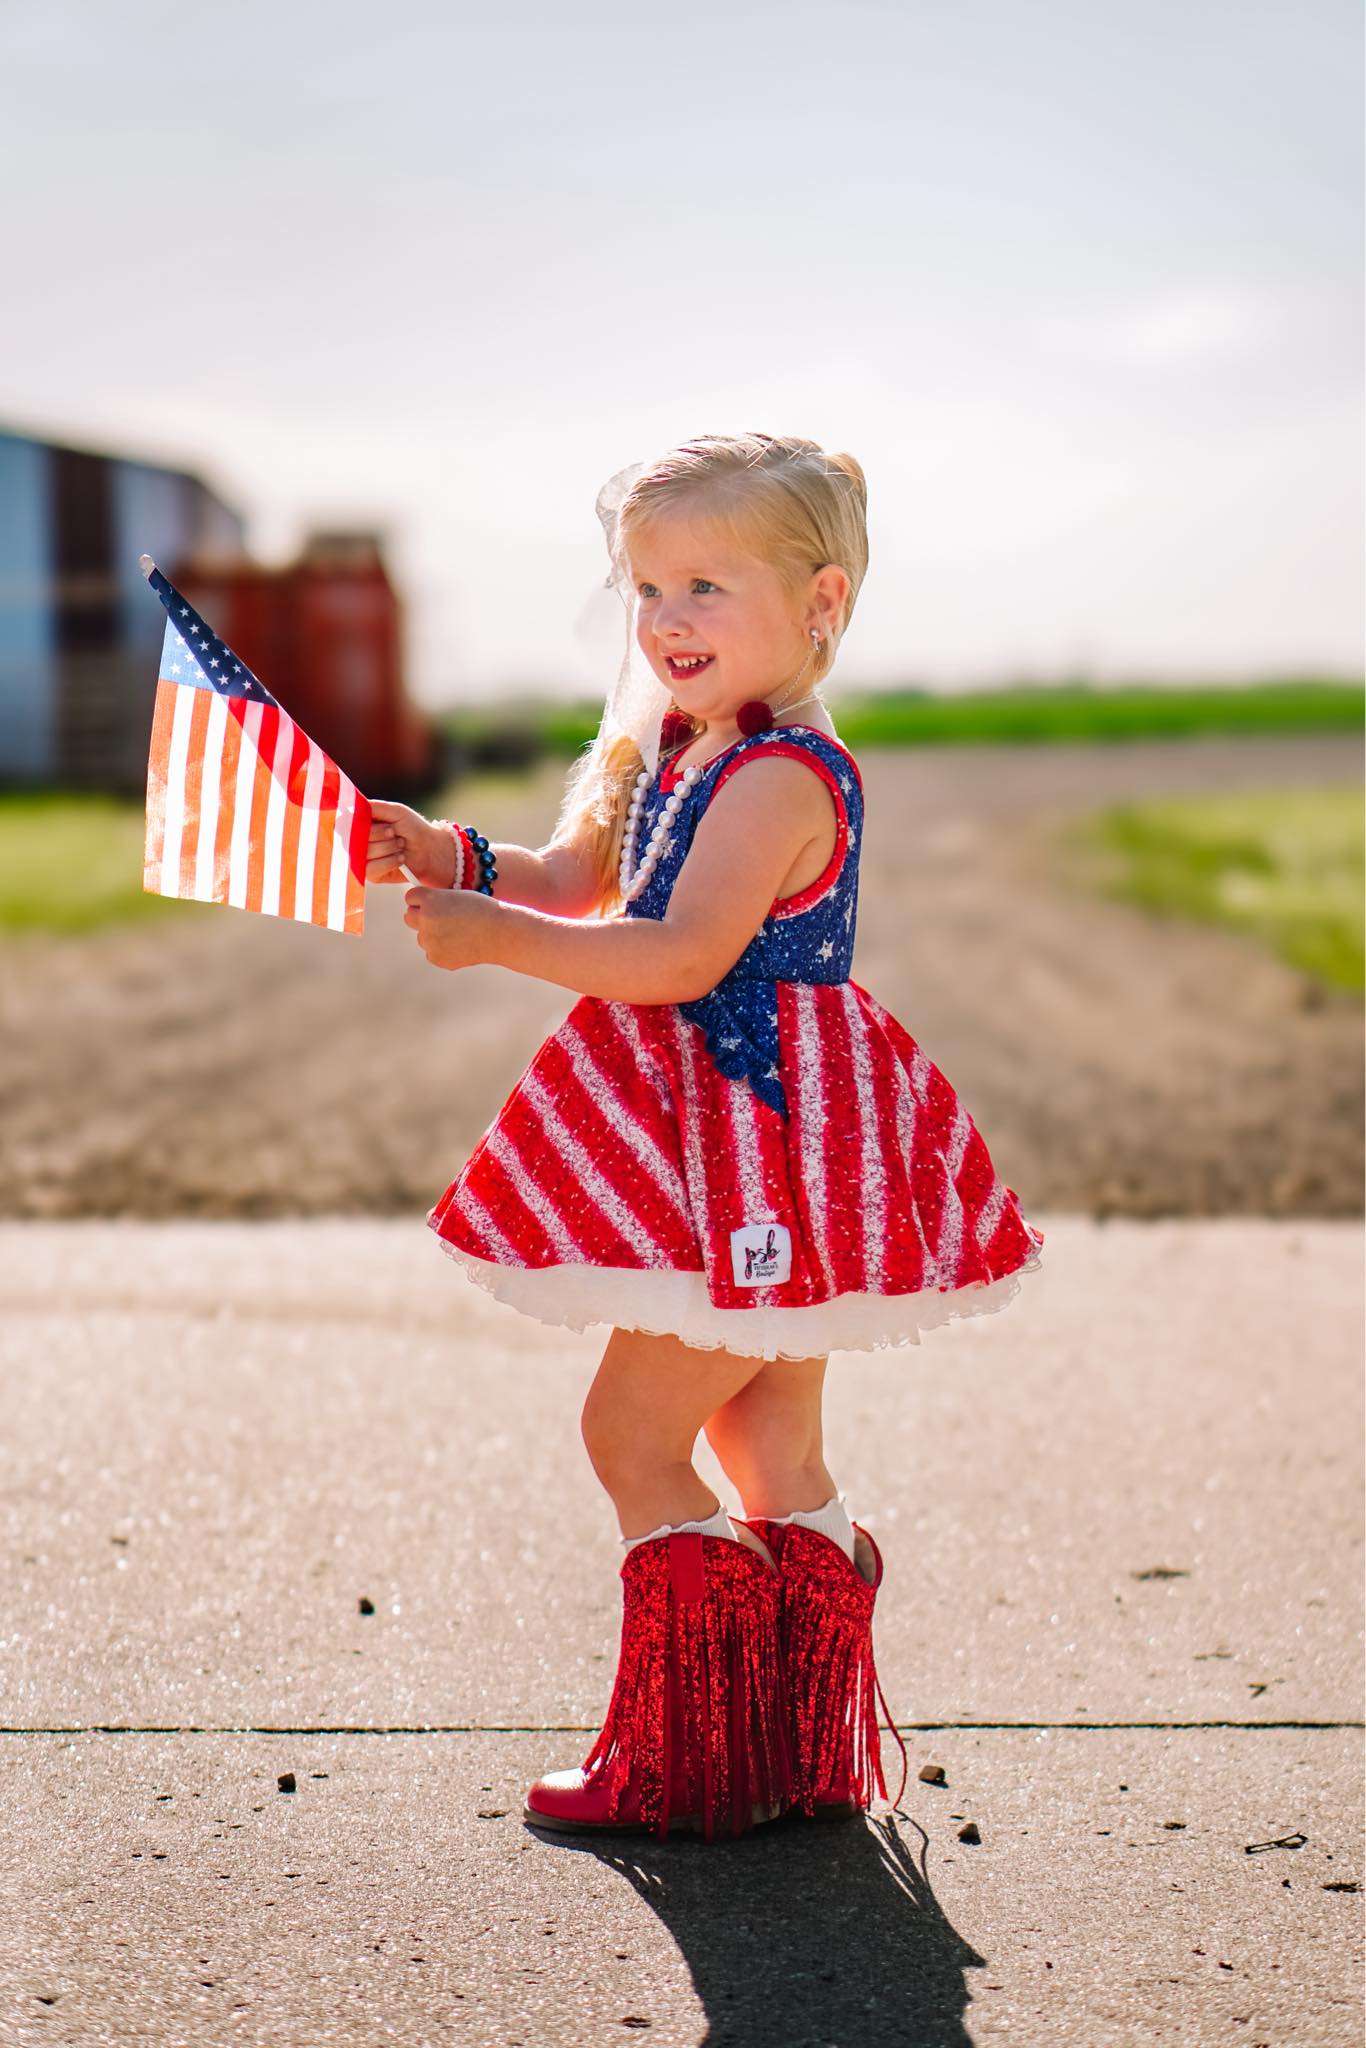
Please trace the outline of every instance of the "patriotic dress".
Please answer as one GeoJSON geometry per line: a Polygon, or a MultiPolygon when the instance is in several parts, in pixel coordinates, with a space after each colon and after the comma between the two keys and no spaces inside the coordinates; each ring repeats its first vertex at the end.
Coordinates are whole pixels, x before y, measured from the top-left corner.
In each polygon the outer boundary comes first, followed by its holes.
{"type": "Polygon", "coordinates": [[[705,806],[751,760],[777,754],[803,763],[827,784],[837,815],[836,845],[824,873],[801,892],[779,900],[732,969],[702,999],[653,1005],[583,996],[539,1049],[461,1171],[426,1218],[445,1250],[488,1292],[545,1322],[581,1331],[596,1323],[677,1336],[687,1344],[773,1359],[918,1343],[921,1332],[953,1318],[997,1311],[1017,1294],[1021,1274],[1039,1267],[1043,1237],[997,1174],[981,1134],[945,1076],[898,1021],[851,977],[864,795],[856,761],[838,741],[812,727],[787,725],[741,739],[706,763],[691,788],[663,765],[645,793],[639,846],[674,789],[683,798],[648,884],[624,909],[628,917],[662,918],[705,806]]]}

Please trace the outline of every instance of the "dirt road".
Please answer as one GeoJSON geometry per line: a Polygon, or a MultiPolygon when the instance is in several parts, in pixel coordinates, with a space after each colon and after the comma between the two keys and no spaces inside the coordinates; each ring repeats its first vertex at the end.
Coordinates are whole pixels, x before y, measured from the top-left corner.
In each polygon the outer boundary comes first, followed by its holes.
{"type": "MultiPolygon", "coordinates": [[[[963,1095],[1003,1175],[1030,1208],[1141,1216],[1219,1214],[1351,1216],[1362,1208],[1363,1015],[1358,1000],[1319,989],[1242,937],[1093,899],[1069,883],[1054,840],[1063,820],[1103,802],[1138,795],[1359,780],[1360,748],[1351,736],[1038,748],[935,748],[864,756],[867,811],[855,977],[896,1014],[963,1095]]],[[[0,981],[0,1214],[13,1217],[325,1214],[425,1210],[447,1184],[542,1038],[573,1004],[570,992],[484,967],[455,977],[428,968],[401,920],[402,890],[373,891],[366,938],[356,941],[217,908],[189,906],[174,919],[79,940],[9,940],[0,981]]],[[[550,765],[519,789],[468,792],[461,807],[495,838],[540,841],[554,816],[562,770],[550,765]]]]}

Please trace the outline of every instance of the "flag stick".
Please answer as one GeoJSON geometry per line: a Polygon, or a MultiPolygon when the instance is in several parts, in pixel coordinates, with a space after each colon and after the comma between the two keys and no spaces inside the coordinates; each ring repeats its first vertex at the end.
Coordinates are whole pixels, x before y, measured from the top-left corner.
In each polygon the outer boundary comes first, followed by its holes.
{"type": "MultiPolygon", "coordinates": [[[[156,567],[154,560],[150,555],[143,553],[139,558],[139,566],[145,578],[149,581],[156,567]]],[[[405,863],[399,862],[400,870],[410,883],[420,886],[417,877],[405,863]]]]}

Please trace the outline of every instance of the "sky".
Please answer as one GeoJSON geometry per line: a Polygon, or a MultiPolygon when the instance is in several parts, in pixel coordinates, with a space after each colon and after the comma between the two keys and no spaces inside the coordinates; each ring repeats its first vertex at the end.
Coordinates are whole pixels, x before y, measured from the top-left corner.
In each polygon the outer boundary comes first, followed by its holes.
{"type": "Polygon", "coordinates": [[[869,478],[870,567],[831,684],[948,688],[1068,676],[1170,680],[1361,670],[1363,609],[1361,16],[1346,0],[961,0],[559,5],[162,4],[162,0],[5,0],[0,9],[0,169],[4,176],[0,425],[194,468],[246,515],[253,550],[282,561],[311,523],[381,525],[405,604],[409,680],[428,704],[530,688],[580,697],[607,686],[623,622],[600,611],[606,557],[593,497],[609,474],[698,432],[798,433],[858,456],[869,478]]]}

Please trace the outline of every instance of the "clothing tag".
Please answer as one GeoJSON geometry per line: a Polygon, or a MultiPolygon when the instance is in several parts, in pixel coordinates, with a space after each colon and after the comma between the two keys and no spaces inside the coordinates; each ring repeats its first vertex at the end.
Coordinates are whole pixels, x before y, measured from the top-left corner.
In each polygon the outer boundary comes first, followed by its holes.
{"type": "Polygon", "coordinates": [[[730,1233],[734,1284],[754,1286],[787,1282],[791,1272],[791,1236],[788,1227],[775,1223],[761,1223],[741,1227],[730,1233]]]}

